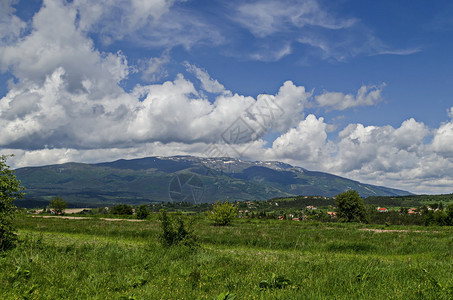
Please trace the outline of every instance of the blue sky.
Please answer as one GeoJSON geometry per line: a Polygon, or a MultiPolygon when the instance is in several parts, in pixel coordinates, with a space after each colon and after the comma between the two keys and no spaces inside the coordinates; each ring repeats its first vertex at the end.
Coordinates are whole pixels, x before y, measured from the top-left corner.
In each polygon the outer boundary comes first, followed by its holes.
{"type": "Polygon", "coordinates": [[[265,1],[116,0],[96,2],[85,0],[48,0],[44,1],[0,0],[0,153],[16,155],[8,161],[14,167],[70,162],[95,162],[158,155],[226,155],[249,160],[279,160],[310,169],[328,172],[368,183],[404,189],[418,193],[450,193],[453,180],[453,61],[453,4],[449,1],[321,1],[317,0],[265,1]],[[243,137],[233,136],[242,131],[243,137]]]}

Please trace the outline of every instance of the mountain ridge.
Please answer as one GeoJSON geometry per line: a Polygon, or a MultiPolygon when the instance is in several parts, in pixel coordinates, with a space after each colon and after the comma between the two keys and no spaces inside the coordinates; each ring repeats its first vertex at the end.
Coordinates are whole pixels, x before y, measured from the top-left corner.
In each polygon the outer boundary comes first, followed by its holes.
{"type": "Polygon", "coordinates": [[[373,196],[395,196],[412,195],[406,191],[362,183],[332,174],[310,170],[276,161],[247,161],[228,157],[206,158],[191,156],[155,156],[125,160],[125,159],[91,164],[74,162],[36,167],[28,167],[16,169],[16,175],[26,189],[27,193],[25,200],[47,201],[56,196],[63,197],[67,202],[94,205],[108,205],[118,203],[139,204],[153,201],[176,202],[182,201],[196,203],[217,201],[226,199],[243,201],[252,200],[266,200],[272,198],[302,195],[333,196],[348,189],[356,189],[362,197],[373,196]]]}

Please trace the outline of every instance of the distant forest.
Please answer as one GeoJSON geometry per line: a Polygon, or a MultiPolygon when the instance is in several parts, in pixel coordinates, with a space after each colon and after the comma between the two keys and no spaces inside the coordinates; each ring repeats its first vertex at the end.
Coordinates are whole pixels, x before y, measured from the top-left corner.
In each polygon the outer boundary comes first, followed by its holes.
{"type": "Polygon", "coordinates": [[[407,207],[420,206],[430,204],[441,203],[446,204],[452,202],[453,204],[453,194],[442,194],[440,195],[413,195],[392,197],[390,196],[372,196],[364,199],[365,204],[385,206],[394,207],[407,207]]]}
{"type": "MultiPolygon", "coordinates": [[[[419,195],[397,196],[371,196],[364,199],[365,204],[388,207],[417,207],[425,205],[436,204],[441,203],[446,204],[453,203],[453,194],[444,194],[440,195],[419,195]]],[[[315,196],[297,196],[295,197],[291,197],[273,198],[266,201],[274,201],[279,200],[280,208],[304,208],[309,205],[320,206],[327,206],[334,205],[334,198],[315,196]]],[[[23,208],[42,208],[48,206],[50,200],[48,201],[43,201],[41,197],[37,199],[29,198],[25,200],[15,200],[15,206],[23,208]]],[[[81,203],[74,203],[68,202],[68,208],[97,207],[104,206],[97,203],[90,204],[85,202],[81,203]]],[[[197,206],[205,207],[203,204],[196,205],[192,205],[189,203],[185,203],[184,207],[197,206]]],[[[159,202],[151,202],[148,204],[158,204],[164,202],[159,202]]],[[[163,206],[172,206],[170,202],[163,206]]],[[[124,204],[128,204],[126,200],[124,204]]]]}

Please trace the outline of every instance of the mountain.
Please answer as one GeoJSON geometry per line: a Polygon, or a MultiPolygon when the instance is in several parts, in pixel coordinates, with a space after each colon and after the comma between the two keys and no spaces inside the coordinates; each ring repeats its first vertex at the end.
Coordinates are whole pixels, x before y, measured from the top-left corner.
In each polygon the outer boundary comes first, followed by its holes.
{"type": "Polygon", "coordinates": [[[175,156],[171,157],[151,157],[92,164],[74,163],[22,168],[16,170],[16,175],[26,189],[25,203],[39,203],[39,201],[48,201],[53,197],[58,196],[73,204],[82,206],[109,205],[117,203],[139,204],[153,201],[176,202],[182,201],[195,203],[212,202],[225,199],[236,200],[264,200],[276,197],[304,195],[333,196],[348,189],[353,189],[359,192],[362,197],[375,196],[399,196],[412,194],[406,191],[365,184],[323,172],[315,172],[280,162],[245,161],[231,158],[203,158],[188,156],[175,156]]]}

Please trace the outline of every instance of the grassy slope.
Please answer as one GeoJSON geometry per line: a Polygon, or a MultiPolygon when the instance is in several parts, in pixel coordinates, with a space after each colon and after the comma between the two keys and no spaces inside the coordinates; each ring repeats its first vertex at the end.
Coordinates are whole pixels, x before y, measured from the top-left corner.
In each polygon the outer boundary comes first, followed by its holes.
{"type": "Polygon", "coordinates": [[[213,299],[222,292],[230,291],[240,299],[448,299],[453,296],[453,228],[406,227],[410,232],[391,232],[379,233],[361,230],[365,226],[356,224],[329,224],[267,220],[239,220],[231,227],[213,227],[202,217],[195,219],[194,228],[200,240],[201,249],[194,252],[183,249],[163,249],[156,243],[160,224],[154,219],[139,223],[125,221],[115,222],[95,219],[75,220],[33,218],[29,216],[20,216],[16,222],[21,238],[27,240],[21,246],[0,257],[0,299],[18,299],[25,296],[29,299],[129,299],[213,299]],[[273,273],[286,276],[293,283],[285,289],[260,290],[258,282],[270,279],[273,273]]]}

